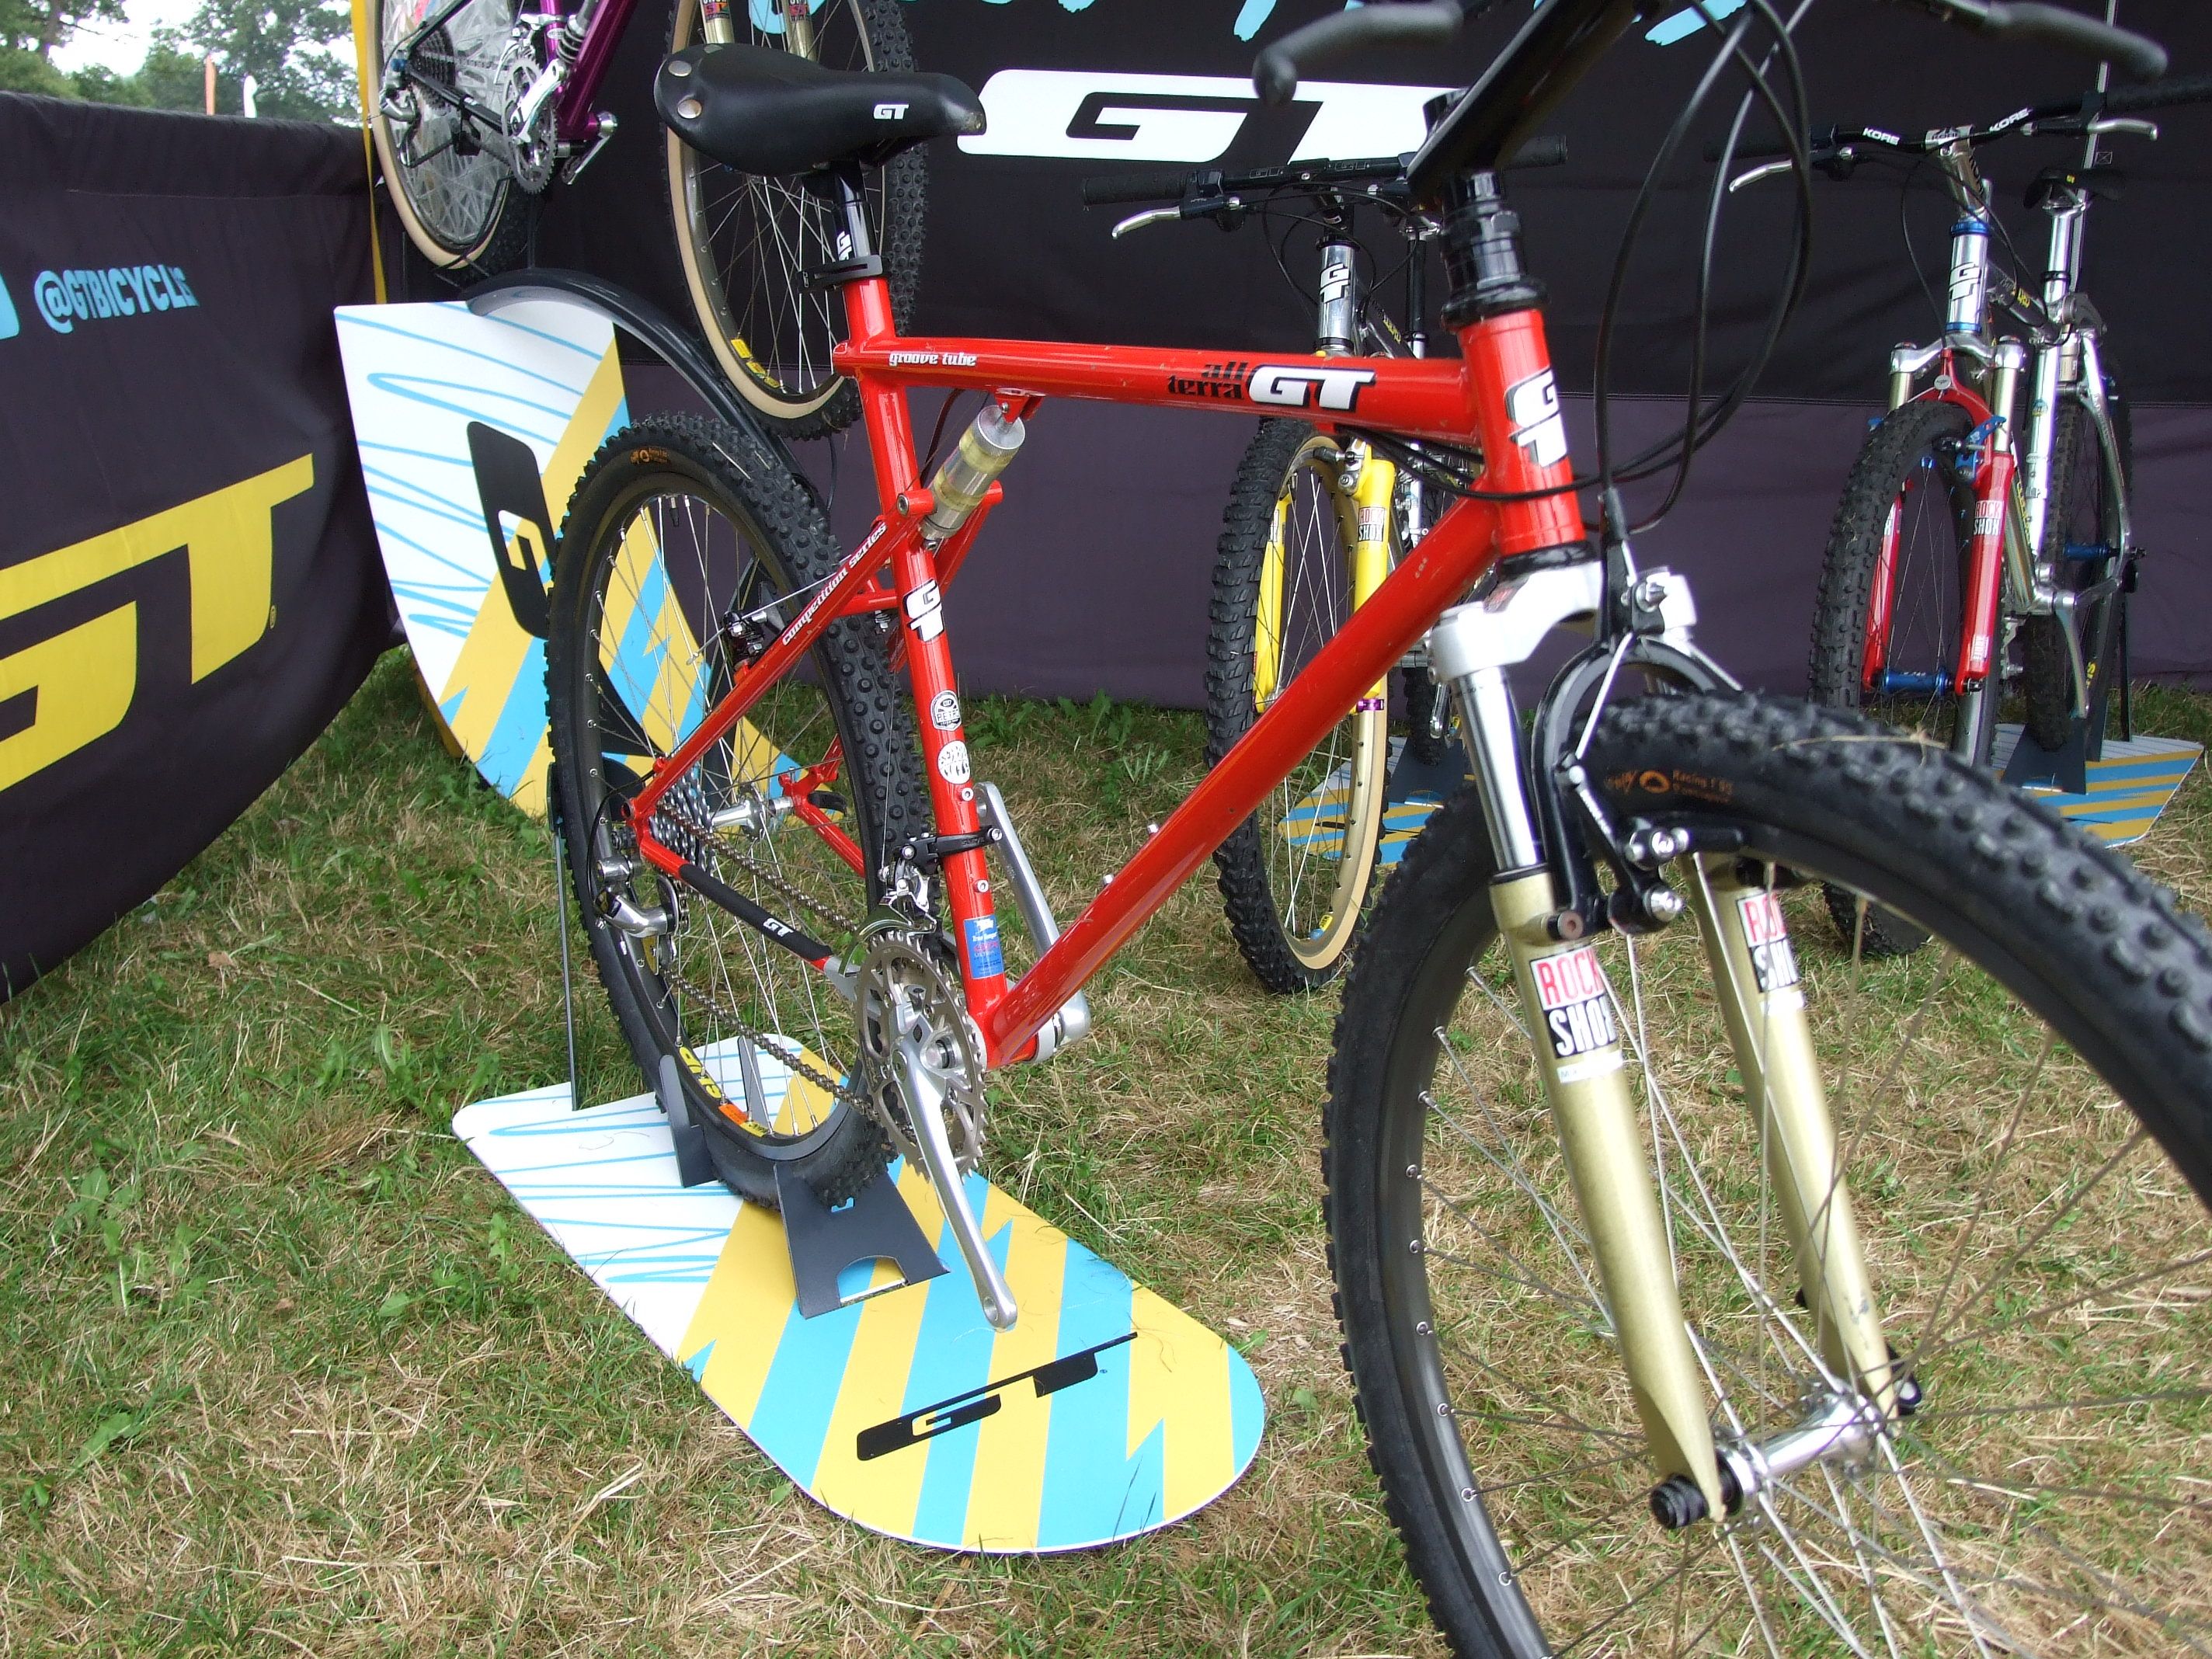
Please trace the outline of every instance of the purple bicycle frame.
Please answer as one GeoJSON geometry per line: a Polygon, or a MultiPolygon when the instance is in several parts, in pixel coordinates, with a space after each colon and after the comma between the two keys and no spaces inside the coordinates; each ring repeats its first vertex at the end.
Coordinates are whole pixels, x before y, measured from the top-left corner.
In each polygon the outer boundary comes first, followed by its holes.
{"type": "MultiPolygon", "coordinates": [[[[556,134],[561,143],[574,145],[588,143],[599,136],[599,118],[593,105],[601,82],[637,0],[599,0],[569,73],[558,94],[556,105],[556,134]]],[[[539,0],[540,12],[550,19],[558,20],[566,9],[560,0],[539,0]]]]}

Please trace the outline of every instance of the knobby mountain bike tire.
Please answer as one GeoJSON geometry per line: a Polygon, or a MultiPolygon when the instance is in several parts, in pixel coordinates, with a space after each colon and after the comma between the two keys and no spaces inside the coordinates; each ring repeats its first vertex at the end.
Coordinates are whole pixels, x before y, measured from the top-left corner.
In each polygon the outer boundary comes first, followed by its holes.
{"type": "MultiPolygon", "coordinates": [[[[1237,472],[1217,556],[1207,649],[1208,763],[1218,763],[1351,615],[1357,507],[1340,488],[1337,441],[1297,421],[1263,422],[1237,472]]],[[[1282,994],[1310,990],[1330,981],[1341,968],[1367,908],[1376,874],[1389,766],[1388,709],[1374,705],[1350,710],[1215,853],[1217,872],[1233,935],[1248,966],[1267,988],[1282,994]]]]}
{"type": "MultiPolygon", "coordinates": [[[[830,368],[830,350],[846,334],[842,289],[807,289],[803,272],[834,262],[842,220],[834,200],[808,191],[797,179],[745,175],[697,153],[672,132],[666,135],[671,215],[680,260],[700,328],[732,384],[760,414],[786,436],[809,439],[841,429],[859,415],[857,388],[830,368]]],[[[901,332],[907,327],[920,276],[927,182],[927,154],[919,146],[868,172],[866,186],[869,216],[901,332]]],[[[813,13],[814,60],[830,69],[903,73],[915,68],[911,40],[897,0],[830,0],[813,13]]],[[[701,40],[700,0],[678,0],[668,33],[672,53],[701,40]]],[[[778,6],[775,33],[763,32],[748,18],[737,23],[738,40],[765,46],[787,46],[778,6]]]]}
{"type": "MultiPolygon", "coordinates": [[[[690,1120],[705,1127],[718,1173],[741,1196],[773,1206],[777,1165],[787,1165],[830,1205],[851,1195],[887,1160],[878,1123],[838,1090],[854,1077],[857,1030],[850,1003],[822,973],[704,893],[644,865],[622,805],[725,693],[746,645],[788,623],[841,558],[819,505],[762,443],[731,428],[692,417],[652,416],[611,437],[579,482],[561,535],[547,659],[548,699],[566,851],[592,956],[610,1004],[650,1087],[665,1055],[678,1060],[690,1120]]],[[[842,620],[672,787],[655,817],[656,836],[720,885],[852,962],[852,935],[877,897],[888,850],[927,823],[914,728],[873,617],[842,620]]]]}
{"type": "MultiPolygon", "coordinates": [[[[2062,402],[2054,432],[2051,469],[2051,491],[2045,516],[2043,547],[2059,586],[2078,592],[2090,588],[2113,572],[2119,552],[2119,498],[2112,486],[2092,416],[2080,399],[2068,396],[2062,402]],[[2101,556],[2082,556],[2091,547],[2112,550],[2101,556]]],[[[2043,749],[2057,750],[2069,739],[2076,710],[2073,665],[2062,617],[2027,617],[2021,631],[2025,730],[2043,749]]],[[[2096,647],[2107,605],[2124,610],[2128,597],[2124,591],[2081,606],[2074,623],[2091,694],[2110,663],[2124,621],[2117,617],[2101,659],[2096,647]]],[[[2106,392],[2112,414],[2122,489],[2132,480],[2131,426],[2127,405],[2108,376],[2106,392]]]]}
{"type": "MultiPolygon", "coordinates": [[[[409,238],[427,261],[438,269],[489,276],[521,264],[528,245],[530,197],[507,163],[491,151],[471,146],[456,114],[433,95],[410,88],[399,95],[415,113],[396,124],[375,88],[369,88],[372,135],[392,203],[409,238]]],[[[416,70],[505,116],[521,87],[504,66],[515,16],[514,0],[470,0],[453,17],[410,51],[416,70]]],[[[372,64],[380,73],[392,49],[437,9],[434,0],[376,0],[372,64]]]]}
{"type": "MultiPolygon", "coordinates": [[[[1735,1519],[1663,1532],[1648,1508],[1651,1474],[1589,1246],[1494,935],[1492,854],[1478,802],[1463,795],[1435,816],[1384,892],[1350,976],[1336,1031],[1324,1161],[1336,1308],[1375,1468],[1436,1618],[1462,1654],[2166,1654],[2205,1645],[2212,1624],[2203,1563],[2212,1465],[2212,933],[2126,862],[1942,751],[1893,739],[1860,717],[1753,697],[1648,697],[1607,714],[1589,757],[1611,814],[1741,842],[1721,863],[1802,928],[1824,878],[1912,919],[1945,948],[1881,962],[1820,949],[1767,953],[1760,988],[1803,996],[1890,1353],[1918,1395],[1852,1462],[1815,1462],[1755,1496],[1735,1519]]],[[[1601,942],[1607,978],[1717,1436],[1769,1434],[1835,1383],[1809,1340],[1794,1255],[1779,1238],[1759,1127],[1713,1006],[1692,905],[1661,934],[1601,942]]],[[[1707,866],[1680,859],[1668,873],[1686,894],[1707,866]]]]}

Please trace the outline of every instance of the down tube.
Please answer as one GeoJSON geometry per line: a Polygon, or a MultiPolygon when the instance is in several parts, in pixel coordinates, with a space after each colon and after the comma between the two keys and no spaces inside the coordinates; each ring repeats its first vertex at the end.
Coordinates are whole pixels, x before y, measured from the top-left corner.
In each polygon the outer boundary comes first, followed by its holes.
{"type": "Polygon", "coordinates": [[[1273,705],[1206,776],[1022,979],[981,1020],[991,1065],[1001,1064],[1018,1054],[1046,1020],[1146,921],[1359,697],[1389,670],[1495,559],[1498,508],[1487,501],[1463,500],[1452,508],[1403,560],[1369,603],[1360,607],[1273,705]]]}

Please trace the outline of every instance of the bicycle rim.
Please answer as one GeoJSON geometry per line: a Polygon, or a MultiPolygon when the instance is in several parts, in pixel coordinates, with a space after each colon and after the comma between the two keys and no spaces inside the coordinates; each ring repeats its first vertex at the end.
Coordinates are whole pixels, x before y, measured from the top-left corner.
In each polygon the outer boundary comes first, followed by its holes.
{"type": "MultiPolygon", "coordinates": [[[[599,881],[602,906],[619,899],[668,919],[664,929],[621,941],[630,990],[652,1026],[652,1051],[696,1058],[714,1107],[763,1155],[810,1152],[826,1139],[843,1106],[831,1091],[850,1076],[854,1037],[851,1009],[819,972],[707,898],[641,865],[619,806],[659,758],[672,751],[728,686],[732,647],[720,620],[735,611],[779,626],[805,604],[796,583],[733,504],[688,490],[638,489],[602,520],[586,607],[578,704],[597,707],[595,753],[579,752],[579,801],[595,860],[616,872],[599,881]],[[747,1078],[747,1031],[757,1070],[747,1078]]],[[[655,821],[658,838],[776,918],[839,947],[838,921],[857,923],[869,902],[866,880],[847,860],[878,841],[847,764],[851,721],[823,687],[835,678],[819,664],[781,679],[744,720],[676,781],[655,821]]]]}
{"type": "MultiPolygon", "coordinates": [[[[402,94],[414,110],[414,119],[397,119],[379,106],[374,125],[406,226],[427,257],[441,265],[465,262],[479,254],[497,233],[514,184],[507,163],[488,150],[472,148],[460,118],[433,96],[412,88],[402,94]]],[[[505,110],[508,97],[501,70],[514,22],[514,8],[504,0],[472,0],[440,28],[414,46],[411,55],[417,73],[494,109],[505,110]]],[[[386,53],[435,9],[434,0],[380,0],[379,45],[386,53]]]]}
{"type": "MultiPolygon", "coordinates": [[[[1297,960],[1309,970],[1328,970],[1340,959],[1364,911],[1379,841],[1389,761],[1388,709],[1380,697],[1369,697],[1339,721],[1278,787],[1257,814],[1267,883],[1285,942],[1297,960]]],[[[1336,487],[1337,452],[1332,441],[1317,435],[1300,446],[1285,480],[1263,556],[1253,636],[1255,718],[1264,713],[1348,619],[1352,608],[1352,549],[1356,535],[1356,509],[1336,487]]]]}
{"type": "MultiPolygon", "coordinates": [[[[1801,976],[1886,1333],[1923,1397],[1856,1459],[1818,1463],[1776,1481],[1729,1522],[1665,1533],[1647,1508],[1652,1480],[1594,1264],[1488,917],[1480,812],[1460,803],[1422,869],[1401,872],[1368,951],[1393,951],[1392,908],[1455,892],[1455,912],[1406,976],[1375,1109],[1375,1240],[1347,1236],[1331,1165],[1340,1298],[1370,1431],[1401,1437],[1376,1452],[1403,1528],[1437,1609],[1468,1650],[1590,1654],[2162,1654],[2212,1650],[2211,1479],[2212,1231],[2201,1202],[2145,1124],[2203,1156],[2203,1116],[2137,1118],[2115,1097],[2156,1102],[2172,1082],[2135,1074],[2100,1043],[2101,1077],[2027,1003],[2072,1030],[2100,1024],[2084,1000],[2131,994],[2125,975],[2074,975],[2070,929],[2009,925],[1959,869],[1976,834],[2035,854],[2059,833],[1945,761],[1947,804],[1973,827],[1927,838],[1933,866],[1905,874],[1869,836],[1827,836],[1818,821],[1875,780],[1841,781],[1806,812],[1698,809],[1696,822],[1743,829],[1794,928],[1803,954],[1773,965],[1801,976]],[[1821,878],[1857,890],[1931,927],[1942,947],[1879,963],[1816,949],[1821,878]],[[1376,1380],[1377,1332],[1360,1333],[1362,1291],[1377,1289],[1393,1375],[1376,1380]],[[1372,1249],[1376,1279],[1346,1279],[1347,1256],[1372,1249]]],[[[1688,920],[1660,936],[1601,945],[1717,1437],[1771,1437],[1837,1388],[1804,1311],[1757,1123],[1711,1003],[1705,957],[1688,920]]],[[[1626,763],[1645,778],[1690,774],[1752,793],[1689,744],[1650,748],[1626,763]]],[[[2098,895],[2119,938],[2175,937],[2172,915],[2098,895]]],[[[1777,726],[1778,743],[1865,738],[1777,726]]],[[[1344,1019],[1383,1017],[1360,1000],[1364,960],[1344,1019]]],[[[2065,878],[2089,866],[2063,847],[2050,860],[2065,878]]],[[[1872,768],[1885,781],[1905,764],[1893,748],[1872,768]]],[[[1331,1140],[1348,1133],[1340,1093],[1331,1140]]]]}
{"type": "MultiPolygon", "coordinates": [[[[762,411],[783,422],[822,421],[846,384],[831,368],[830,353],[846,329],[842,289],[805,289],[802,273],[832,263],[842,220],[834,202],[805,190],[798,179],[742,174],[694,150],[672,133],[668,138],[670,183],[678,245],[696,317],[732,385],[762,411]]],[[[875,39],[865,0],[830,0],[814,13],[813,59],[828,68],[859,71],[910,64],[910,49],[891,54],[875,39]]],[[[918,211],[918,204],[893,201],[892,175],[908,180],[923,163],[901,156],[890,167],[868,169],[863,187],[870,221],[889,265],[894,234],[887,213],[918,211]]],[[[739,41],[781,48],[786,46],[780,9],[754,6],[737,29],[739,41]]],[[[671,31],[672,52],[699,38],[697,0],[680,0],[671,31]]],[[[879,13],[874,26],[896,26],[895,14],[887,23],[879,13]]]]}

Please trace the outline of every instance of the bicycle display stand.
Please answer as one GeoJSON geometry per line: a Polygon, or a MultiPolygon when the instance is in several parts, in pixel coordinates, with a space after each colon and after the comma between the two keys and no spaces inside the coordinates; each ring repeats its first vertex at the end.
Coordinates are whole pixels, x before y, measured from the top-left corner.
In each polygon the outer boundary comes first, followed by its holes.
{"type": "Polygon", "coordinates": [[[2202,756],[2202,745],[2185,740],[2150,737],[2105,740],[2096,756],[2089,757],[2078,726],[2075,738],[2057,756],[2039,748],[2016,726],[1999,726],[1991,758],[2003,781],[2030,792],[2043,804],[2111,845],[2126,845],[2148,834],[2202,756]]]}
{"type": "Polygon", "coordinates": [[[338,307],[335,314],[356,436],[386,572],[419,670],[455,740],[488,781],[532,816],[544,814],[549,755],[544,697],[545,588],[560,519],[580,474],[606,436],[630,420],[619,341],[636,341],[674,370],[718,418],[755,434],[787,459],[787,451],[762,428],[699,344],[648,303],[610,283],[580,273],[534,269],[497,279],[450,301],[338,307]]]}
{"type": "MultiPolygon", "coordinates": [[[[1028,1553],[1081,1548],[1135,1536],[1184,1517],[1224,1492],[1251,1462],[1265,1419],[1260,1390],[1245,1360],[1218,1336],[976,1176],[968,1194],[1022,1311],[1012,1331],[991,1329],[926,1179],[896,1164],[884,1188],[919,1224],[944,1272],[912,1284],[886,1261],[848,1267],[838,1275],[838,1306],[813,1319],[801,1312],[782,1223],[714,1182],[685,1185],[664,1113],[650,1094],[573,1112],[568,1086],[558,1085],[470,1105],[454,1115],[453,1131],[588,1275],[799,1487],[835,1512],[885,1534],[953,1551],[1028,1553]]],[[[789,1077],[771,1062],[762,1066],[769,1095],[779,1098],[789,1077]]]]}

